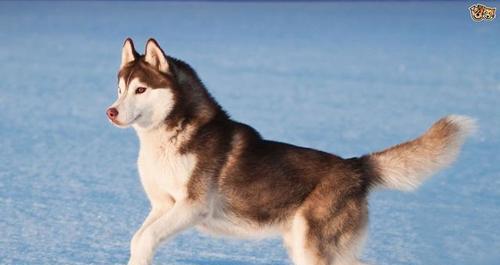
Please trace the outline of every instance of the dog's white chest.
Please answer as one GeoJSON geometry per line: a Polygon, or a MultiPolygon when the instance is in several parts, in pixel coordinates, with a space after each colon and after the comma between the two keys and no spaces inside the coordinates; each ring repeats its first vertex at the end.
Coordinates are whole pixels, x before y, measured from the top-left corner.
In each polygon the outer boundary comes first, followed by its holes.
{"type": "Polygon", "coordinates": [[[183,198],[187,195],[187,185],[192,174],[195,164],[195,157],[191,154],[179,154],[173,144],[163,141],[158,141],[148,142],[142,141],[138,161],[138,165],[141,181],[148,196],[152,203],[160,203],[165,196],[169,196],[176,200],[183,198]]]}

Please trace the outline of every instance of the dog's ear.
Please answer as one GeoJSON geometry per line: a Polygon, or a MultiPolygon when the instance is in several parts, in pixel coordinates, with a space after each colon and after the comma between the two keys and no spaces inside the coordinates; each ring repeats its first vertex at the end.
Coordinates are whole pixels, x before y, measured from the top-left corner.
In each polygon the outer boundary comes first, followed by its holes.
{"type": "Polygon", "coordinates": [[[167,59],[165,54],[156,41],[152,38],[147,41],[145,51],[145,61],[151,65],[155,67],[160,71],[164,73],[168,73],[169,71],[169,67],[167,59]]]}
{"type": "Polygon", "coordinates": [[[131,38],[127,38],[124,43],[122,51],[122,59],[120,68],[121,68],[127,64],[135,60],[139,57],[139,55],[135,50],[133,42],[131,38]]]}

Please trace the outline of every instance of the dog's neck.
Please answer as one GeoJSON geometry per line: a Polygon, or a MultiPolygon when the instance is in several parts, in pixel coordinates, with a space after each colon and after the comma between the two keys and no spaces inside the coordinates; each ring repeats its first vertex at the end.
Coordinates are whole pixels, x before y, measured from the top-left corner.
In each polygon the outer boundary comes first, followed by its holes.
{"type": "Polygon", "coordinates": [[[180,60],[170,57],[168,57],[177,85],[177,89],[179,92],[176,103],[174,108],[165,119],[165,122],[170,129],[182,127],[189,123],[198,125],[199,126],[206,123],[215,118],[219,118],[222,116],[228,117],[224,110],[222,108],[211,95],[195,71],[186,63],[180,60]]]}
{"type": "Polygon", "coordinates": [[[194,131],[194,126],[190,124],[185,124],[181,123],[177,126],[172,128],[168,126],[164,123],[163,123],[153,128],[145,129],[134,127],[139,139],[141,148],[151,149],[162,148],[174,148],[180,150],[184,144],[188,142],[192,135],[194,131]]]}

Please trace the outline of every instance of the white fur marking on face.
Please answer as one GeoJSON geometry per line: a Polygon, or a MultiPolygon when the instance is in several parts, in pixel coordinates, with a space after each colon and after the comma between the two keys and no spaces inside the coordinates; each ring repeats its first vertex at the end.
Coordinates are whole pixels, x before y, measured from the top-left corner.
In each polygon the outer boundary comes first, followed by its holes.
{"type": "Polygon", "coordinates": [[[126,92],[126,84],[124,79],[122,78],[120,78],[118,83],[119,91],[120,89],[121,93],[119,93],[118,97],[119,97],[124,93],[126,92]]]}
{"type": "Polygon", "coordinates": [[[121,127],[127,127],[133,124],[136,129],[148,129],[155,128],[163,122],[174,106],[174,96],[172,92],[169,88],[157,88],[153,89],[142,82],[139,79],[135,78],[126,86],[124,78],[120,78],[119,83],[119,87],[123,90],[116,102],[110,107],[115,107],[119,113],[115,121],[115,124],[121,127]],[[139,94],[134,93],[138,87],[145,87],[147,88],[146,92],[139,94]]]}

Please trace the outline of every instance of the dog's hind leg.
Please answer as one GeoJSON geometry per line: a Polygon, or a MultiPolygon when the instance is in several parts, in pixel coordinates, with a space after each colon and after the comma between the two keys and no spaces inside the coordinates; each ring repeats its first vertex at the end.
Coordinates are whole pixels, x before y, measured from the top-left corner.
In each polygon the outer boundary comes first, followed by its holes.
{"type": "Polygon", "coordinates": [[[291,258],[296,265],[360,265],[362,264],[357,257],[364,238],[364,233],[367,225],[368,213],[366,198],[363,196],[354,195],[350,194],[342,196],[334,196],[342,192],[330,188],[330,190],[319,190],[320,192],[311,195],[294,216],[284,237],[286,243],[290,251],[291,258]]]}
{"type": "Polygon", "coordinates": [[[369,265],[358,259],[358,255],[361,247],[364,242],[365,236],[365,229],[361,229],[360,231],[356,231],[352,234],[348,236],[351,237],[339,248],[337,250],[333,260],[332,265],[369,265]]]}
{"type": "MultiPolygon", "coordinates": [[[[332,252],[334,253],[331,265],[367,265],[360,260],[358,258],[366,237],[367,217],[367,212],[365,206],[363,203],[358,211],[351,211],[351,213],[343,213],[342,209],[339,214],[340,215],[335,216],[330,223],[330,228],[334,227],[338,229],[333,237],[334,239],[331,245],[332,252]],[[349,226],[345,223],[342,222],[349,222],[349,226]]],[[[344,209],[344,211],[350,212],[349,211],[344,209]]]]}
{"type": "Polygon", "coordinates": [[[291,259],[295,265],[330,265],[330,259],[328,253],[324,253],[318,248],[320,245],[317,238],[311,238],[310,229],[310,225],[308,222],[299,211],[293,218],[290,225],[283,235],[283,240],[291,259]]]}

